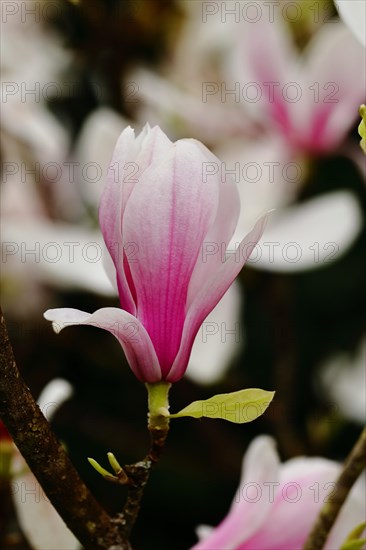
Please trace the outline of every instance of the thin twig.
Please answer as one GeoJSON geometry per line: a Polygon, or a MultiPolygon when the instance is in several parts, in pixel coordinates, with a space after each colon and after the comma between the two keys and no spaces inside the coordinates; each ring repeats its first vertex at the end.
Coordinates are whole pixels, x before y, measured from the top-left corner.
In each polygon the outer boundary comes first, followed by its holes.
{"type": "Polygon", "coordinates": [[[8,335],[4,318],[0,308],[0,416],[18,448],[41,485],[49,499],[66,524],[86,549],[97,550],[104,550],[112,548],[116,550],[132,550],[129,542],[116,527],[108,514],[95,499],[81,479],[65,451],[51,430],[49,425],[24,382],[17,368],[8,335]]]}
{"type": "Polygon", "coordinates": [[[141,501],[153,467],[159,462],[169,430],[169,418],[159,413],[160,406],[167,411],[169,407],[168,400],[168,396],[170,384],[165,382],[161,382],[154,385],[147,384],[149,395],[149,420],[148,425],[151,443],[149,451],[146,457],[141,461],[131,465],[127,465],[123,468],[128,477],[128,492],[127,499],[122,512],[117,515],[114,520],[125,537],[129,537],[138,516],[141,506],[141,501]]]}
{"type": "Polygon", "coordinates": [[[311,532],[302,550],[321,550],[325,543],[332,527],[353,485],[363,470],[366,466],[366,429],[364,429],[346,461],[343,469],[338,479],[330,500],[324,504],[311,532]]]}
{"type": "Polygon", "coordinates": [[[120,531],[125,537],[129,537],[132,529],[137,519],[141,506],[141,501],[144,493],[145,487],[149,479],[152,469],[158,462],[160,458],[168,432],[168,428],[165,430],[150,430],[151,440],[151,446],[148,455],[142,461],[129,465],[124,465],[124,470],[129,478],[128,485],[128,493],[126,502],[122,511],[113,520],[119,527],[120,531]]]}

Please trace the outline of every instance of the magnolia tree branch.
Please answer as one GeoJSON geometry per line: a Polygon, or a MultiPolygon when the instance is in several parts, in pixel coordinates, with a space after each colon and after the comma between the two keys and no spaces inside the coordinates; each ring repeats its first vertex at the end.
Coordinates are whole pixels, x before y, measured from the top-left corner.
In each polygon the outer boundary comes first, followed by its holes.
{"type": "Polygon", "coordinates": [[[64,449],[51,430],[49,425],[24,382],[17,368],[8,335],[4,318],[0,309],[0,416],[18,448],[41,485],[49,499],[66,524],[86,549],[95,550],[131,550],[130,544],[107,513],[96,500],[82,481],[64,449]]]}
{"type": "Polygon", "coordinates": [[[353,485],[363,470],[366,466],[366,429],[364,429],[346,461],[342,471],[336,482],[335,490],[332,493],[332,498],[327,502],[324,505],[302,550],[321,550],[326,542],[330,531],[353,485]]]}

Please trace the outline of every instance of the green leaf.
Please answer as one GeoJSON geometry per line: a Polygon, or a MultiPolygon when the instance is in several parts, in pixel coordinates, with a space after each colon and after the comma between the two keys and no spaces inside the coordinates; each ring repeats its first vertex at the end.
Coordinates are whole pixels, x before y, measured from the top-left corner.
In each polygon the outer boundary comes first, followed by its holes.
{"type": "Polygon", "coordinates": [[[242,390],[230,393],[216,395],[206,400],[195,401],[177,413],[168,415],[171,418],[178,418],[188,416],[195,418],[200,418],[204,417],[217,419],[223,419],[235,423],[246,423],[254,420],[263,414],[268,407],[272,400],[275,392],[272,392],[254,388],[242,390]]]}
{"type": "Polygon", "coordinates": [[[88,461],[95,470],[104,477],[107,478],[111,478],[115,477],[110,472],[105,469],[94,459],[90,457],[86,457],[88,461]]]}
{"type": "Polygon", "coordinates": [[[363,549],[366,542],[366,539],[355,539],[344,543],[340,549],[341,550],[361,550],[363,549]]]}
{"type": "Polygon", "coordinates": [[[362,118],[362,119],[358,127],[358,130],[359,134],[362,139],[361,140],[360,145],[365,154],[366,154],[366,105],[361,105],[359,111],[362,118]]]}
{"type": "Polygon", "coordinates": [[[366,539],[359,539],[363,533],[366,526],[366,522],[363,522],[353,529],[339,550],[361,550],[366,542],[366,539]]]}

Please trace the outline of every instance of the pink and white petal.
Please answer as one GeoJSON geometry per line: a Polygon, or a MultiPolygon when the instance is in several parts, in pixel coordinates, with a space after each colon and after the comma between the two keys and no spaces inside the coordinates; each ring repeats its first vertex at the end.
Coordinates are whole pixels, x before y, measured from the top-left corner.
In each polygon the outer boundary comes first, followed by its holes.
{"type": "Polygon", "coordinates": [[[204,238],[216,215],[218,204],[218,191],[217,186],[202,185],[202,164],[205,159],[195,142],[177,141],[162,163],[150,167],[144,172],[133,190],[126,208],[123,224],[123,233],[126,241],[136,243],[137,256],[130,266],[132,276],[138,298],[137,314],[150,336],[155,348],[164,375],[170,368],[179,348],[185,316],[185,307],[189,283],[204,238]]]}
{"type": "Polygon", "coordinates": [[[360,205],[354,194],[348,191],[335,191],[308,200],[272,214],[266,229],[266,238],[261,244],[258,255],[248,262],[253,268],[276,272],[294,272],[325,267],[342,256],[352,245],[362,229],[363,219],[360,205]]]}
{"type": "Polygon", "coordinates": [[[203,324],[200,328],[195,339],[186,373],[187,377],[199,384],[213,384],[221,380],[234,356],[236,356],[243,345],[244,334],[240,316],[243,299],[239,284],[234,281],[217,305],[207,317],[203,324]]]}
{"type": "Polygon", "coordinates": [[[325,393],[328,397],[329,401],[334,404],[342,415],[361,426],[364,424],[366,413],[366,395],[364,389],[366,386],[366,374],[365,370],[366,350],[366,337],[364,336],[359,345],[355,353],[338,353],[325,361],[319,368],[321,384],[325,393]]]}
{"type": "Polygon", "coordinates": [[[306,458],[298,457],[281,465],[279,477],[280,486],[278,488],[275,501],[271,510],[270,521],[266,522],[263,528],[239,546],[240,550],[271,550],[275,547],[284,550],[301,550],[324,501],[330,494],[333,487],[333,483],[340,470],[340,466],[335,462],[320,458],[306,458]]]}
{"type": "Polygon", "coordinates": [[[287,145],[280,134],[271,134],[254,141],[244,141],[238,138],[228,141],[216,151],[227,170],[235,170],[235,178],[240,196],[241,210],[235,232],[230,244],[230,249],[238,245],[242,239],[251,229],[262,213],[281,207],[291,202],[295,197],[303,179],[304,168],[297,159],[292,158],[287,145]]]}
{"type": "Polygon", "coordinates": [[[151,130],[147,124],[135,140],[134,132],[130,127],[126,128],[118,140],[108,172],[107,182],[101,200],[99,210],[99,219],[104,238],[115,265],[121,304],[122,308],[134,314],[136,309],[133,286],[130,276],[130,268],[126,250],[132,243],[125,239],[122,232],[123,215],[131,193],[134,187],[149,164],[160,162],[172,146],[171,142],[158,126],[151,130]]]}
{"type": "Polygon", "coordinates": [[[303,99],[293,105],[294,123],[299,139],[307,149],[318,151],[327,151],[339,144],[357,119],[359,106],[365,99],[365,51],[344,25],[340,22],[334,22],[319,28],[304,52],[304,61],[295,80],[301,83],[303,99]]]}
{"type": "Polygon", "coordinates": [[[266,521],[274,505],[274,496],[278,485],[279,459],[272,438],[265,436],[259,436],[252,442],[244,458],[241,481],[230,510],[225,519],[209,535],[194,546],[191,550],[211,550],[215,548],[222,550],[236,550],[243,547],[243,543],[259,530],[266,521]],[[272,494],[270,487],[274,488],[272,494]],[[252,487],[254,491],[250,492],[252,487]]]}
{"type": "Polygon", "coordinates": [[[80,162],[80,166],[86,169],[80,170],[80,175],[78,189],[82,195],[85,202],[94,208],[99,202],[102,193],[104,189],[104,184],[107,180],[108,169],[112,158],[114,149],[121,133],[128,125],[127,121],[123,118],[115,111],[107,107],[99,107],[91,112],[91,113],[84,122],[75,147],[74,160],[80,162]],[[95,165],[96,162],[100,171],[100,175],[95,182],[91,180],[87,167],[95,165]]]}
{"type": "MultiPolygon", "coordinates": [[[[238,105],[232,106],[228,105],[227,109],[223,110],[219,94],[217,94],[217,101],[212,104],[212,102],[203,103],[200,95],[183,89],[179,86],[159,76],[155,73],[143,69],[139,69],[132,73],[129,79],[136,82],[139,88],[138,93],[142,105],[137,114],[139,120],[143,121],[147,119],[168,129],[171,134],[178,138],[184,135],[198,135],[203,142],[210,144],[216,143],[228,136],[252,132],[252,121],[247,117],[242,118],[242,110],[238,105]]],[[[199,84],[202,89],[202,75],[199,84]]]]}
{"type": "Polygon", "coordinates": [[[16,448],[13,465],[14,470],[20,472],[12,482],[12,489],[13,501],[17,516],[22,530],[27,540],[33,548],[52,550],[76,550],[80,548],[80,544],[73,534],[68,528],[46,496],[34,475],[30,472],[26,463],[16,448]]]}
{"type": "Polygon", "coordinates": [[[219,194],[219,199],[217,213],[214,221],[208,231],[202,244],[201,252],[198,256],[189,285],[186,307],[188,311],[190,305],[195,298],[196,294],[201,292],[201,289],[207,278],[207,273],[212,273],[217,270],[221,262],[221,256],[217,253],[208,252],[218,247],[226,250],[230,240],[234,233],[238,220],[240,212],[240,199],[236,183],[231,175],[226,172],[226,165],[221,161],[199,142],[192,140],[181,140],[194,142],[202,152],[202,156],[205,160],[202,163],[202,182],[204,186],[217,186],[219,194]]]}
{"type": "Polygon", "coordinates": [[[38,398],[37,402],[43,414],[49,422],[50,422],[59,407],[73,395],[73,387],[67,380],[60,378],[53,378],[44,388],[38,398]]]}
{"type": "Polygon", "coordinates": [[[361,44],[366,48],[366,3],[359,0],[335,0],[335,5],[341,18],[361,44]]]}
{"type": "Polygon", "coordinates": [[[5,253],[4,258],[9,261],[3,263],[3,269],[13,270],[15,278],[18,271],[20,279],[25,279],[27,288],[29,283],[33,278],[54,288],[81,289],[107,296],[114,295],[114,291],[102,265],[102,257],[108,255],[99,232],[81,227],[80,225],[60,223],[46,219],[22,219],[22,223],[9,217],[2,226],[2,239],[4,243],[5,253]],[[12,244],[16,251],[8,254],[5,246],[7,242],[12,244]],[[26,256],[26,263],[20,251],[24,248],[26,256]]]}
{"type": "Polygon", "coordinates": [[[267,217],[265,214],[256,224],[252,230],[240,243],[235,253],[231,253],[229,258],[222,262],[218,270],[209,277],[187,312],[185,319],[183,333],[180,347],[171,369],[166,379],[171,382],[179,380],[183,375],[189,360],[190,351],[197,333],[201,325],[207,316],[213,309],[228,289],[246,262],[262,235],[265,227],[267,217]]]}
{"type": "MultiPolygon", "coordinates": [[[[162,163],[173,146],[173,144],[164,132],[157,126],[150,128],[149,124],[146,124],[142,131],[136,139],[136,146],[137,154],[135,158],[137,172],[130,178],[138,180],[149,166],[162,163]]],[[[124,207],[127,203],[128,197],[124,198],[124,207]]]]}
{"type": "Polygon", "coordinates": [[[107,181],[102,194],[99,207],[99,221],[102,233],[107,247],[112,258],[116,269],[117,283],[119,291],[121,306],[127,311],[134,314],[136,310],[135,304],[123,267],[123,258],[122,221],[123,203],[124,195],[129,195],[131,187],[135,184],[128,179],[126,184],[123,182],[125,174],[124,168],[131,162],[132,167],[132,162],[135,157],[135,140],[133,128],[127,127],[122,133],[117,143],[108,172],[107,181]],[[127,184],[128,190],[124,189],[127,184]]]}
{"type": "Polygon", "coordinates": [[[258,110],[258,116],[263,120],[263,109],[270,115],[266,123],[280,129],[285,135],[292,134],[291,105],[286,99],[283,93],[283,88],[291,79],[293,68],[296,64],[297,54],[289,29],[285,24],[281,16],[277,14],[272,21],[269,17],[261,17],[258,21],[246,22],[238,26],[238,47],[234,49],[232,64],[236,69],[236,74],[241,76],[241,83],[249,83],[245,89],[244,100],[249,101],[252,111],[258,110]]]}
{"type": "Polygon", "coordinates": [[[161,372],[159,364],[152,342],[143,325],[133,316],[127,312],[117,308],[101,308],[92,314],[75,309],[69,308],[63,308],[48,310],[44,313],[44,317],[48,320],[52,322],[53,328],[57,334],[66,327],[74,325],[88,325],[97,327],[109,331],[117,338],[121,345],[131,368],[138,379],[145,382],[156,382],[161,380],[161,372]]]}

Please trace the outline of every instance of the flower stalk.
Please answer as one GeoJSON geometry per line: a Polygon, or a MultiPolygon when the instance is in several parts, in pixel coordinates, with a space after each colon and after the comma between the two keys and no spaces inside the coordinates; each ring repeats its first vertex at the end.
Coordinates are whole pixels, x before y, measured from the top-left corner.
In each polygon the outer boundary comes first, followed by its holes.
{"type": "Polygon", "coordinates": [[[147,383],[146,385],[148,393],[148,427],[150,432],[155,430],[166,431],[169,429],[169,403],[168,396],[171,385],[170,383],[162,381],[163,382],[151,383],[147,383]]]}

